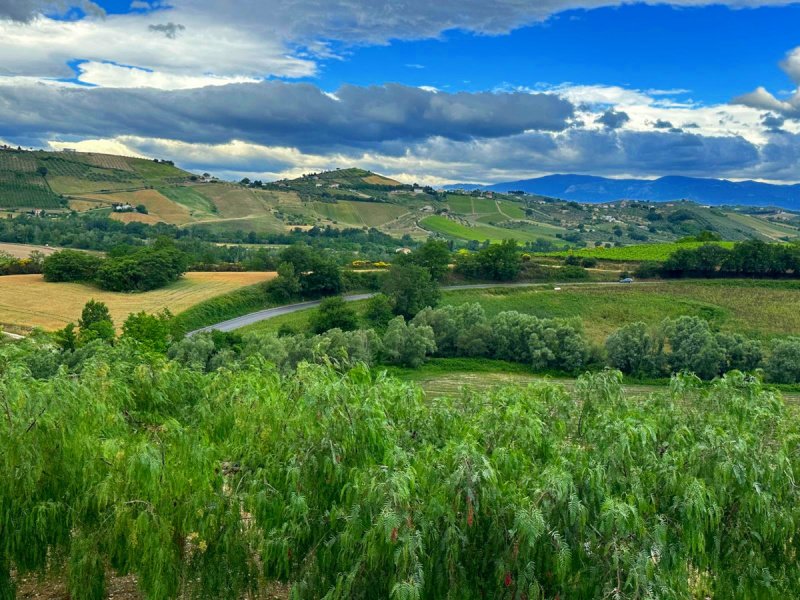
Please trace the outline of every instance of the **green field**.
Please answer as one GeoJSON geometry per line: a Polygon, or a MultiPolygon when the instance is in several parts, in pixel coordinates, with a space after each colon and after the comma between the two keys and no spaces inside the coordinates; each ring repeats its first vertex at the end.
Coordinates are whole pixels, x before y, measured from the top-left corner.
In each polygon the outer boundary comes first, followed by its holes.
{"type": "Polygon", "coordinates": [[[312,204],[314,211],[328,220],[359,226],[377,227],[395,219],[409,210],[405,207],[388,203],[339,200],[335,203],[323,202],[316,202],[312,204]]]}
{"type": "MultiPolygon", "coordinates": [[[[596,342],[603,342],[611,332],[629,323],[640,321],[656,326],[665,319],[686,315],[698,316],[708,320],[715,329],[745,334],[763,340],[800,334],[800,312],[796,308],[800,303],[800,282],[781,281],[718,280],[714,281],[676,281],[652,283],[589,285],[563,284],[558,292],[547,284],[521,288],[500,288],[443,292],[441,305],[457,305],[473,302],[481,303],[489,317],[504,311],[514,310],[544,318],[581,318],[587,337],[596,342]]],[[[313,310],[307,310],[251,325],[242,331],[275,332],[286,325],[297,331],[306,331],[313,310]]],[[[357,302],[353,305],[360,311],[365,302],[357,302]]]]}
{"type": "Polygon", "coordinates": [[[219,211],[210,199],[199,192],[196,187],[188,186],[173,186],[171,187],[159,187],[158,191],[169,199],[190,209],[193,215],[196,213],[203,213],[207,215],[215,214],[219,211]]]}
{"type": "Polygon", "coordinates": [[[424,218],[420,221],[420,225],[430,231],[447,236],[461,239],[481,242],[487,240],[495,242],[510,239],[522,242],[535,241],[539,239],[546,239],[552,241],[559,241],[554,235],[562,230],[554,226],[528,224],[525,229],[509,229],[482,224],[471,227],[442,216],[435,215],[424,218]]]}
{"type": "MultiPolygon", "coordinates": [[[[664,261],[676,251],[680,249],[694,249],[704,245],[709,242],[685,242],[683,243],[670,243],[648,244],[614,247],[608,248],[604,247],[588,248],[547,253],[548,256],[576,256],[621,261],[664,261]]],[[[733,248],[733,242],[710,242],[727,248],[733,248]]]]}

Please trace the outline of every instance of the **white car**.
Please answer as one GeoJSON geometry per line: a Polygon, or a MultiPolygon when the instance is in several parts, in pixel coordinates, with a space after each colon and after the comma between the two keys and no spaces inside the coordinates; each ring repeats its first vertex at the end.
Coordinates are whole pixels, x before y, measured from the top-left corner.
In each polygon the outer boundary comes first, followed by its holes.
{"type": "Polygon", "coordinates": [[[633,283],[633,278],[627,277],[626,278],[620,279],[619,283],[628,284],[633,283]]]}

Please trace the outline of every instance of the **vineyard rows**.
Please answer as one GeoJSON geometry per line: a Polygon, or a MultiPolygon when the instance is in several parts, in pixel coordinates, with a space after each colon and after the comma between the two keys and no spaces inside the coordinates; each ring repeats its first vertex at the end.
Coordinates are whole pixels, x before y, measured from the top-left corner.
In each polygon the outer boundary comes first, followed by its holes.
{"type": "MultiPolygon", "coordinates": [[[[548,256],[572,256],[623,261],[664,261],[676,251],[680,249],[694,249],[710,242],[691,242],[675,243],[643,244],[608,248],[604,247],[588,248],[547,253],[548,256]]],[[[711,242],[727,248],[733,247],[733,242],[711,242]]]]}

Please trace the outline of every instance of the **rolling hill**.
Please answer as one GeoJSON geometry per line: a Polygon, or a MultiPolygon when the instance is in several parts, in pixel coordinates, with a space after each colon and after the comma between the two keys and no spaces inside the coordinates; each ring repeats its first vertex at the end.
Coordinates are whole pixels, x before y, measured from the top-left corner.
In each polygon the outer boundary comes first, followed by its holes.
{"type": "MultiPolygon", "coordinates": [[[[124,222],[167,223],[183,228],[199,228],[227,240],[320,227],[347,228],[376,228],[389,235],[422,239],[432,235],[465,244],[512,239],[538,250],[562,247],[670,242],[705,231],[712,231],[725,240],[760,239],[775,241],[800,238],[800,213],[776,208],[714,207],[687,201],[657,203],[622,201],[589,204],[541,195],[502,193],[491,190],[463,192],[408,185],[373,172],[355,168],[308,174],[301,177],[264,183],[259,181],[225,182],[192,174],[174,166],[171,162],[98,154],[0,149],[0,212],[11,216],[42,209],[54,217],[70,211],[106,217],[124,222]]],[[[556,197],[567,181],[554,177],[547,191],[556,197]]],[[[594,178],[588,178],[581,189],[592,190],[594,178]]],[[[594,198],[614,196],[608,190],[594,198]]],[[[522,187],[516,183],[505,185],[513,190],[522,187]]]]}
{"type": "Polygon", "coordinates": [[[701,204],[716,205],[772,206],[793,210],[800,210],[800,184],[790,185],[777,185],[751,181],[736,182],[722,179],[709,179],[673,176],[663,177],[653,180],[631,179],[614,179],[592,176],[559,174],[530,179],[499,183],[486,186],[471,184],[458,184],[445,186],[448,190],[461,189],[470,190],[475,189],[505,192],[516,190],[582,202],[601,203],[622,200],[672,201],[683,199],[691,200],[701,204]]]}

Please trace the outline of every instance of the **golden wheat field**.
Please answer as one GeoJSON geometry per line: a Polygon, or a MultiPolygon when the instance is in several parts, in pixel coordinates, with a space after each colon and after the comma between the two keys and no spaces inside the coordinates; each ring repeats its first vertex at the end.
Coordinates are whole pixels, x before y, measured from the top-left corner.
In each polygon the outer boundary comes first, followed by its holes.
{"type": "Polygon", "coordinates": [[[8,254],[16,258],[28,258],[34,250],[43,253],[41,254],[49,255],[61,249],[61,248],[47,246],[27,244],[5,243],[0,243],[0,253],[8,254]]]}
{"type": "Polygon", "coordinates": [[[125,293],[107,292],[88,285],[73,283],[46,283],[40,275],[17,275],[0,277],[0,325],[16,329],[30,329],[37,327],[54,331],[79,318],[83,306],[90,298],[107,303],[116,327],[120,328],[129,313],[142,311],[157,312],[165,308],[176,314],[206,299],[227,293],[242,287],[273,279],[275,272],[240,272],[222,273],[192,272],[186,274],[181,280],[163,289],[141,293],[125,293]]]}

